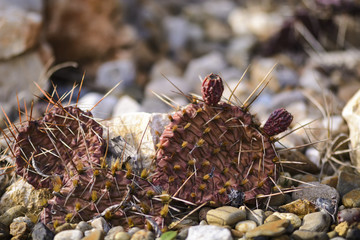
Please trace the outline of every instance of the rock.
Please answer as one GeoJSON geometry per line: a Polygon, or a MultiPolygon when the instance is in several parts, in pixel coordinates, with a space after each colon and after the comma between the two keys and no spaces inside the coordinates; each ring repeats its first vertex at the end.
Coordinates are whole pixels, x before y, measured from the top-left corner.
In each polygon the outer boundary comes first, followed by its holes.
{"type": "Polygon", "coordinates": [[[299,230],[317,232],[327,232],[330,226],[331,222],[331,218],[329,214],[323,211],[318,212],[312,213],[306,215],[303,219],[303,224],[299,229],[299,230]]]}
{"type": "Polygon", "coordinates": [[[117,232],[114,236],[113,238],[107,238],[108,236],[108,234],[105,238],[105,240],[107,239],[112,240],[130,240],[131,237],[128,233],[124,232],[117,232]]]}
{"type": "Polygon", "coordinates": [[[338,176],[327,176],[323,178],[321,182],[323,184],[325,184],[331,187],[336,188],[337,186],[338,180],[338,176]]]}
{"type": "Polygon", "coordinates": [[[188,233],[186,240],[232,240],[232,238],[231,233],[229,229],[217,226],[211,225],[204,225],[202,226],[193,226],[189,228],[188,233]]]}
{"type": "Polygon", "coordinates": [[[342,197],[347,193],[354,189],[359,188],[360,188],[360,177],[358,174],[354,174],[344,171],[340,171],[338,180],[337,189],[341,197],[342,197]]]}
{"type": "Polygon", "coordinates": [[[296,215],[293,213],[284,213],[274,212],[273,215],[279,217],[281,219],[288,219],[291,223],[295,229],[300,227],[302,223],[301,219],[296,215]]]}
{"type": "Polygon", "coordinates": [[[155,154],[155,144],[159,141],[159,136],[158,134],[163,132],[163,130],[169,121],[167,114],[160,114],[154,113],[152,114],[140,112],[138,113],[127,113],[103,123],[104,125],[109,127],[110,139],[118,136],[122,136],[126,141],[129,145],[134,146],[136,150],[141,144],[140,152],[140,156],[138,158],[143,162],[139,163],[146,168],[150,166],[152,160],[155,154]]]}
{"type": "Polygon", "coordinates": [[[50,1],[47,5],[47,13],[49,17],[46,23],[46,37],[52,46],[56,57],[57,61],[62,62],[70,60],[81,62],[87,62],[96,59],[103,59],[108,54],[121,42],[122,34],[116,27],[116,22],[115,18],[118,10],[118,3],[114,0],[99,3],[99,2],[76,0],[63,0],[50,1]],[[94,22],[90,25],[85,25],[82,23],[94,22]]]}
{"type": "Polygon", "coordinates": [[[346,238],[348,240],[356,240],[360,238],[360,229],[358,228],[352,228],[354,229],[349,229],[347,233],[346,238]]]}
{"type": "Polygon", "coordinates": [[[348,125],[350,134],[349,137],[351,142],[352,148],[353,149],[354,149],[353,153],[352,162],[355,167],[360,167],[360,152],[359,148],[360,144],[360,136],[359,130],[360,112],[359,104],[360,96],[360,89],[350,100],[343,109],[342,114],[348,125]]]}
{"type": "MultiPolygon", "coordinates": [[[[106,235],[104,240],[114,240],[115,237],[117,233],[119,233],[124,232],[124,228],[121,226],[115,226],[117,227],[112,227],[108,232],[106,235]]],[[[129,238],[130,240],[130,235],[129,238]]]]}
{"type": "MultiPolygon", "coordinates": [[[[42,89],[48,89],[48,83],[46,78],[42,77],[41,73],[44,71],[44,63],[41,57],[41,51],[29,51],[21,55],[12,58],[6,61],[0,61],[0,76],[2,76],[0,82],[1,86],[0,91],[0,104],[8,115],[14,114],[18,114],[17,109],[18,108],[16,95],[18,95],[20,103],[26,102],[29,110],[31,101],[34,99],[34,95],[41,95],[33,81],[37,82],[42,89]]],[[[4,118],[3,113],[0,113],[0,119],[4,118]]]]}
{"type": "Polygon", "coordinates": [[[138,231],[131,236],[131,240],[154,240],[155,238],[154,234],[150,231],[144,230],[140,230],[138,231]]]}
{"type": "Polygon", "coordinates": [[[181,229],[177,235],[177,239],[181,240],[185,240],[187,238],[188,234],[188,229],[190,228],[183,228],[182,231],[181,229]]]}
{"type": "Polygon", "coordinates": [[[105,95],[94,92],[89,92],[80,98],[78,105],[79,108],[85,111],[93,109],[91,112],[95,118],[104,119],[109,119],[112,115],[113,107],[116,103],[117,102],[117,98],[111,95],[108,96],[102,100],[101,100],[104,96],[105,95]],[[99,102],[100,102],[98,105],[95,105],[99,102]],[[97,107],[93,108],[94,106],[95,106],[97,107]]]}
{"type": "Polygon", "coordinates": [[[289,226],[290,222],[289,220],[285,219],[281,219],[281,220],[270,222],[267,223],[259,226],[254,229],[247,232],[245,236],[247,237],[245,238],[253,238],[261,236],[272,237],[280,236],[286,232],[286,228],[289,226]]]}
{"type": "MultiPolygon", "coordinates": [[[[181,94],[178,89],[185,93],[193,91],[192,90],[192,85],[189,85],[189,82],[184,80],[182,77],[172,76],[166,76],[166,78],[164,77],[152,80],[145,88],[145,97],[150,99],[156,97],[155,94],[162,95],[164,95],[172,99],[179,96],[179,94],[181,94]]],[[[162,100],[157,100],[160,101],[162,100]]],[[[175,103],[170,103],[173,104],[175,103]]]]}
{"type": "Polygon", "coordinates": [[[241,232],[244,233],[245,233],[257,227],[257,225],[255,221],[249,220],[244,220],[246,221],[241,221],[236,224],[235,227],[236,230],[241,232]]]}
{"type": "Polygon", "coordinates": [[[271,214],[271,215],[267,217],[264,221],[264,223],[273,222],[274,221],[281,220],[281,218],[273,214],[271,214]]]}
{"type": "Polygon", "coordinates": [[[297,187],[302,190],[297,191],[293,192],[292,197],[293,200],[302,199],[306,199],[310,201],[315,202],[317,198],[321,198],[333,200],[337,202],[338,203],[340,199],[339,192],[338,194],[337,190],[327,185],[322,184],[318,182],[310,182],[307,184],[302,184],[297,187]]]}
{"type": "Polygon", "coordinates": [[[78,240],[82,239],[83,235],[83,233],[79,230],[66,230],[61,232],[60,232],[55,235],[54,240],[78,240]]]}
{"type": "Polygon", "coordinates": [[[258,226],[263,224],[266,217],[264,211],[261,209],[257,209],[253,210],[250,210],[246,211],[246,218],[247,220],[251,220],[256,222],[258,226]]]}
{"type": "Polygon", "coordinates": [[[283,21],[283,17],[279,14],[273,13],[269,13],[261,10],[257,8],[250,9],[242,8],[238,7],[233,9],[228,18],[229,25],[230,25],[234,33],[239,36],[245,35],[251,33],[257,36],[261,40],[265,40],[267,39],[279,30],[281,26],[283,21]]]}
{"type": "Polygon", "coordinates": [[[95,83],[98,87],[104,88],[109,90],[113,88],[117,84],[121,82],[121,84],[114,89],[113,93],[117,95],[122,93],[125,90],[123,89],[130,86],[134,83],[136,75],[136,69],[135,64],[132,60],[128,59],[118,59],[120,60],[111,61],[103,63],[98,69],[96,76],[95,83]]]}
{"type": "Polygon", "coordinates": [[[83,238],[81,239],[84,240],[104,240],[104,232],[101,230],[97,229],[93,229],[90,234],[83,238]]]}
{"type": "Polygon", "coordinates": [[[280,209],[286,212],[293,213],[299,216],[303,216],[316,211],[315,205],[307,200],[305,200],[299,199],[285,205],[279,207],[279,209],[280,209]]]}
{"type": "Polygon", "coordinates": [[[298,230],[294,232],[293,232],[292,236],[291,234],[292,239],[297,240],[311,240],[315,239],[320,240],[327,240],[329,239],[328,235],[324,232],[320,232],[306,231],[298,230]]]}
{"type": "Polygon", "coordinates": [[[14,222],[10,224],[10,233],[15,239],[19,239],[19,240],[23,239],[27,239],[29,232],[30,232],[28,227],[27,226],[26,222],[14,222]]]}
{"type": "Polygon", "coordinates": [[[42,13],[44,8],[44,5],[42,1],[40,0],[2,0],[0,5],[2,5],[2,7],[6,7],[11,6],[19,8],[29,12],[33,12],[42,13]]]}
{"type": "Polygon", "coordinates": [[[23,206],[18,205],[18,206],[11,207],[11,208],[7,210],[7,211],[0,216],[0,223],[5,225],[8,226],[10,225],[13,220],[14,219],[21,216],[25,215],[26,210],[27,209],[23,206]]]}
{"type": "Polygon", "coordinates": [[[34,224],[29,217],[25,216],[26,217],[18,217],[14,219],[13,218],[13,223],[16,222],[25,222],[27,224],[27,228],[30,229],[32,229],[34,226],[34,224]]]}
{"type": "Polygon", "coordinates": [[[137,232],[141,230],[141,229],[137,227],[133,227],[128,230],[128,234],[131,236],[135,234],[137,232]]]}
{"type": "Polygon", "coordinates": [[[228,24],[225,22],[220,19],[219,19],[212,17],[208,17],[204,25],[205,35],[206,39],[212,42],[224,42],[228,41],[231,37],[232,33],[230,28],[228,24]]]}
{"type": "Polygon", "coordinates": [[[137,101],[130,97],[126,95],[125,95],[118,100],[114,107],[112,116],[115,117],[121,116],[122,114],[132,112],[136,112],[140,111],[141,107],[139,103],[137,101]]]}
{"type": "Polygon", "coordinates": [[[244,211],[238,208],[229,206],[225,206],[210,210],[207,212],[206,219],[209,224],[222,225],[226,225],[231,226],[237,223],[238,222],[246,219],[246,211],[244,211]]]}
{"type": "Polygon", "coordinates": [[[163,18],[163,24],[165,31],[170,50],[176,53],[178,51],[184,48],[184,47],[187,42],[189,35],[188,31],[189,23],[185,18],[176,16],[167,16],[163,18]]]}
{"type": "Polygon", "coordinates": [[[335,230],[340,237],[346,237],[347,232],[349,228],[349,226],[348,222],[344,221],[346,222],[342,222],[337,225],[334,230],[335,230]]]}
{"type": "Polygon", "coordinates": [[[279,186],[284,188],[289,187],[290,187],[294,184],[292,182],[290,173],[286,172],[282,172],[278,175],[280,175],[277,181],[277,185],[279,185],[279,186]]]}
{"type": "Polygon", "coordinates": [[[348,208],[353,208],[360,207],[360,188],[356,188],[358,189],[354,189],[347,193],[343,196],[342,201],[343,205],[348,208]]]}
{"type": "Polygon", "coordinates": [[[256,41],[255,37],[252,35],[246,35],[241,37],[235,38],[232,39],[229,44],[226,51],[226,60],[231,64],[239,69],[245,69],[248,65],[248,63],[250,58],[249,53],[251,48],[252,48],[256,41]]]}
{"type": "Polygon", "coordinates": [[[98,217],[100,218],[97,218],[91,221],[91,223],[90,223],[93,228],[100,230],[106,233],[110,230],[110,226],[109,225],[103,217],[98,217]]]}
{"type": "Polygon", "coordinates": [[[349,223],[347,224],[351,224],[355,222],[360,222],[360,208],[353,208],[349,209],[343,209],[339,211],[337,215],[337,219],[338,223],[344,222],[345,221],[349,223]]]}
{"type": "Polygon", "coordinates": [[[0,29],[0,60],[4,60],[9,59],[20,54],[33,47],[38,41],[40,33],[42,22],[42,18],[41,14],[34,12],[29,12],[17,7],[12,6],[8,6],[4,8],[0,8],[0,22],[2,23],[0,29]]]}
{"type": "Polygon", "coordinates": [[[199,81],[199,75],[203,78],[212,72],[214,73],[218,73],[222,71],[222,70],[226,68],[226,63],[221,53],[219,52],[212,52],[208,54],[196,59],[192,59],[189,63],[184,74],[184,78],[187,84],[191,84],[189,85],[192,86],[192,90],[197,91],[199,94],[201,83],[201,81],[199,81]]]}
{"type": "Polygon", "coordinates": [[[80,221],[77,225],[75,229],[82,231],[83,233],[88,230],[91,230],[92,228],[92,226],[88,224],[88,223],[84,221],[80,221]]]}
{"type": "Polygon", "coordinates": [[[40,222],[36,224],[35,225],[32,231],[31,236],[33,240],[51,240],[54,238],[55,234],[46,227],[43,223],[40,222]]]}
{"type": "Polygon", "coordinates": [[[10,238],[9,231],[9,227],[4,225],[5,224],[1,224],[0,222],[0,239],[3,240],[8,240],[10,238]]]}

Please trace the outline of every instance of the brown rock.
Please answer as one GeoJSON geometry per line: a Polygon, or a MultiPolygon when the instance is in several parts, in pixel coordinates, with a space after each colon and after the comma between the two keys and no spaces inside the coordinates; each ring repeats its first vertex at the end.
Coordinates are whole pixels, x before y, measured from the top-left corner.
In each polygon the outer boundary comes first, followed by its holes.
{"type": "Polygon", "coordinates": [[[306,172],[312,174],[314,174],[319,173],[320,169],[303,154],[301,152],[297,151],[285,151],[280,153],[280,157],[282,161],[286,161],[293,162],[295,163],[282,163],[283,168],[284,166],[284,171],[286,171],[293,175],[302,172],[306,172]]]}
{"type": "Polygon", "coordinates": [[[247,232],[246,234],[246,238],[254,238],[259,236],[263,236],[274,237],[279,236],[285,233],[286,232],[286,228],[289,226],[290,222],[290,221],[286,219],[282,219],[282,220],[275,221],[273,222],[269,222],[260,226],[259,226],[256,228],[247,232]]]}
{"type": "Polygon", "coordinates": [[[301,217],[307,214],[312,213],[316,211],[315,205],[309,201],[307,200],[306,200],[299,199],[285,205],[278,207],[282,210],[286,212],[293,213],[301,217]]]}
{"type": "Polygon", "coordinates": [[[355,208],[360,207],[360,188],[356,188],[358,189],[354,189],[347,193],[343,196],[342,201],[343,205],[348,208],[355,208]]]}
{"type": "Polygon", "coordinates": [[[26,222],[14,222],[10,224],[10,234],[17,239],[20,240],[25,239],[23,240],[27,239],[29,231],[29,228],[28,230],[26,222]]]}

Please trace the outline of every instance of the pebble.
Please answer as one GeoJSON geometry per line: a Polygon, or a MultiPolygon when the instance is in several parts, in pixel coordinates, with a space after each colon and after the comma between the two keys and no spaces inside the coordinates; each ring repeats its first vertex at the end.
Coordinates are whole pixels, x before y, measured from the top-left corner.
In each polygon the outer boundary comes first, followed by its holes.
{"type": "Polygon", "coordinates": [[[340,171],[338,180],[337,189],[341,197],[342,197],[347,193],[354,189],[360,188],[360,176],[357,174],[353,174],[346,171],[340,171]]]}
{"type": "Polygon", "coordinates": [[[334,230],[335,230],[335,231],[338,235],[342,237],[346,237],[347,232],[349,228],[349,226],[348,222],[344,221],[346,222],[342,222],[337,225],[334,230]]]}
{"type": "Polygon", "coordinates": [[[13,220],[14,219],[16,218],[24,215],[26,211],[26,208],[23,206],[17,205],[19,206],[15,206],[9,209],[4,213],[0,216],[0,223],[5,224],[3,225],[9,226],[13,220]]]}
{"type": "Polygon", "coordinates": [[[176,238],[180,240],[185,240],[187,238],[188,234],[188,232],[189,228],[184,228],[182,229],[181,229],[177,235],[177,236],[176,238]]]}
{"type": "Polygon", "coordinates": [[[28,228],[31,229],[33,228],[34,224],[29,217],[25,216],[23,217],[18,217],[13,220],[13,224],[15,222],[24,222],[26,223],[28,228]]]}
{"type": "Polygon", "coordinates": [[[302,199],[306,199],[312,202],[315,202],[317,198],[323,198],[337,201],[337,203],[339,202],[340,198],[339,194],[336,189],[331,187],[327,185],[322,184],[318,182],[310,182],[307,184],[302,184],[298,186],[299,190],[300,188],[301,190],[293,192],[292,197],[293,200],[302,199]]]}
{"type": "Polygon", "coordinates": [[[40,222],[36,224],[35,225],[32,231],[31,236],[33,240],[52,240],[54,237],[55,236],[53,232],[46,227],[43,223],[40,222]]]}
{"type": "Polygon", "coordinates": [[[257,227],[257,225],[255,221],[249,220],[244,220],[246,221],[241,221],[236,224],[235,227],[236,230],[244,233],[248,232],[248,231],[253,229],[257,227]]]}
{"type": "Polygon", "coordinates": [[[298,199],[298,200],[293,201],[285,205],[280,206],[279,209],[280,209],[286,212],[293,213],[299,216],[303,216],[305,215],[316,211],[315,205],[309,201],[307,200],[298,199]]]}
{"type": "Polygon", "coordinates": [[[339,211],[337,215],[337,221],[340,223],[346,221],[350,224],[354,223],[355,222],[360,222],[360,208],[352,208],[348,209],[344,209],[339,211]]]}
{"type": "MultiPolygon", "coordinates": [[[[105,237],[105,240],[113,240],[113,239],[116,235],[117,233],[124,232],[124,228],[121,226],[114,226],[116,227],[112,227],[108,232],[105,237]]],[[[129,237],[130,239],[130,236],[129,237]]]]}
{"type": "Polygon", "coordinates": [[[107,238],[108,236],[108,234],[105,238],[105,240],[109,239],[110,240],[130,240],[131,236],[130,237],[129,233],[123,232],[117,232],[113,238],[107,238]]]}
{"type": "Polygon", "coordinates": [[[317,232],[324,232],[328,231],[329,228],[331,223],[331,218],[329,214],[323,211],[321,211],[319,212],[311,213],[307,215],[303,218],[303,224],[299,229],[299,230],[317,232]]]}
{"type": "Polygon", "coordinates": [[[140,111],[141,107],[139,103],[135,100],[129,96],[125,95],[119,99],[115,105],[113,110],[112,117],[116,117],[119,116],[124,113],[132,112],[136,112],[140,111]]]}
{"type": "Polygon", "coordinates": [[[62,231],[69,230],[73,230],[74,228],[72,224],[68,223],[65,223],[55,228],[55,233],[58,233],[62,231]]]}
{"type": "Polygon", "coordinates": [[[84,240],[103,240],[104,238],[104,234],[102,230],[94,229],[92,229],[90,233],[90,234],[83,238],[81,239],[84,240]]]}
{"type": "Polygon", "coordinates": [[[103,217],[98,217],[100,218],[97,218],[92,221],[91,222],[91,226],[96,229],[98,229],[105,232],[106,233],[110,230],[110,226],[109,225],[103,217]]]}
{"type": "Polygon", "coordinates": [[[206,215],[206,219],[209,224],[222,225],[227,225],[231,226],[237,223],[238,222],[246,219],[246,211],[240,209],[235,207],[228,206],[224,206],[211,210],[209,210],[206,215]]]}
{"type": "Polygon", "coordinates": [[[83,233],[79,230],[66,230],[61,232],[60,232],[55,235],[54,240],[78,240],[82,239],[83,235],[83,233]]]}
{"type": "Polygon", "coordinates": [[[128,234],[131,236],[135,234],[137,232],[141,230],[139,227],[132,227],[134,228],[130,228],[128,231],[128,234]]]}
{"type": "Polygon", "coordinates": [[[186,240],[231,240],[233,239],[231,235],[231,233],[229,229],[218,226],[210,225],[207,225],[203,226],[193,226],[189,228],[188,233],[186,240]]]}
{"type": "Polygon", "coordinates": [[[131,240],[154,240],[155,238],[154,234],[150,231],[144,230],[140,230],[138,231],[131,236],[131,240]]]}
{"type": "Polygon", "coordinates": [[[111,95],[108,96],[102,100],[100,99],[102,99],[104,95],[99,93],[94,92],[90,92],[85,94],[85,95],[81,97],[78,103],[78,107],[84,111],[89,110],[93,108],[92,112],[93,116],[96,118],[103,119],[107,119],[111,117],[112,115],[113,108],[117,102],[117,98],[111,95]],[[96,104],[99,102],[101,102],[97,105],[96,104]],[[93,106],[95,106],[96,105],[94,109],[93,106]]]}
{"type": "Polygon", "coordinates": [[[29,230],[27,226],[26,222],[14,222],[10,224],[10,234],[18,239],[26,239],[28,234],[29,230]]]}
{"type": "Polygon", "coordinates": [[[265,219],[264,223],[266,223],[276,221],[281,219],[281,218],[273,214],[269,216],[265,219]]]}
{"type": "Polygon", "coordinates": [[[347,233],[346,238],[348,240],[356,240],[360,239],[360,229],[358,228],[352,228],[354,229],[349,229],[347,233]]]}
{"type": "Polygon", "coordinates": [[[290,222],[289,220],[285,219],[275,221],[266,223],[257,227],[252,230],[248,231],[245,236],[247,237],[245,238],[253,238],[261,236],[274,237],[279,236],[285,233],[286,232],[286,228],[289,226],[290,222]]]}
{"type": "Polygon", "coordinates": [[[301,230],[297,230],[295,231],[294,231],[292,235],[291,234],[292,239],[297,240],[314,240],[312,239],[321,240],[327,240],[329,239],[328,235],[324,232],[305,231],[301,230]]]}
{"type": "Polygon", "coordinates": [[[80,221],[77,225],[75,229],[79,230],[83,232],[88,231],[86,230],[91,230],[92,228],[92,226],[88,224],[88,223],[84,221],[80,221]]]}
{"type": "Polygon", "coordinates": [[[273,215],[279,217],[281,219],[288,219],[290,221],[294,228],[299,228],[301,226],[302,222],[302,221],[296,214],[290,213],[284,213],[274,212],[273,215]]]}
{"type": "Polygon", "coordinates": [[[262,209],[254,209],[256,210],[246,211],[246,218],[247,220],[251,220],[257,223],[258,226],[263,224],[265,219],[266,218],[265,213],[262,209]]]}

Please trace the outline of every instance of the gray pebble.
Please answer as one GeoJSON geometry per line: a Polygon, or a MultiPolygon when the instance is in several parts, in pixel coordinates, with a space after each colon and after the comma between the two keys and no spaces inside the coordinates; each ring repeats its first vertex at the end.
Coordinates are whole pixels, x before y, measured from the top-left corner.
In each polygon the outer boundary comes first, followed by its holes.
{"type": "Polygon", "coordinates": [[[319,211],[321,212],[316,212],[308,214],[303,218],[303,225],[298,229],[300,230],[316,232],[327,232],[330,226],[331,222],[331,218],[329,214],[323,211],[319,211]]]}

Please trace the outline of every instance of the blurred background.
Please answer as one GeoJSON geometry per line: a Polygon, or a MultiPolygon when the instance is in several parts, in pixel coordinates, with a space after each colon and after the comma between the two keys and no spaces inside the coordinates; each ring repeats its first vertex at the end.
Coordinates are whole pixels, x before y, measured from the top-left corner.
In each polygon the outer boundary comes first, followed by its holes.
{"type": "MultiPolygon", "coordinates": [[[[153,92],[171,98],[174,104],[184,105],[188,102],[168,80],[185,93],[200,93],[201,78],[212,72],[221,75],[227,84],[224,97],[228,97],[245,70],[249,67],[244,79],[235,92],[234,102],[240,105],[276,63],[277,65],[270,75],[272,81],[250,108],[263,121],[274,108],[285,107],[294,114],[296,123],[305,122],[323,116],[325,111],[334,117],[334,122],[342,122],[341,111],[344,105],[359,88],[360,38],[360,0],[306,0],[300,1],[260,0],[245,1],[237,0],[158,0],[154,1],[138,0],[0,0],[0,105],[12,120],[16,120],[18,113],[18,98],[23,112],[35,99],[34,114],[40,114],[46,107],[46,101],[37,101],[43,97],[34,82],[50,93],[56,88],[55,98],[60,97],[71,90],[74,84],[79,84],[84,75],[84,82],[79,101],[82,108],[90,108],[118,83],[122,83],[93,110],[96,118],[109,119],[126,112],[140,111],[153,112],[168,112],[172,109],[156,97],[153,92]]],[[[77,89],[73,95],[73,102],[77,100],[77,89]]],[[[69,96],[62,101],[69,102],[69,96]]]]}

